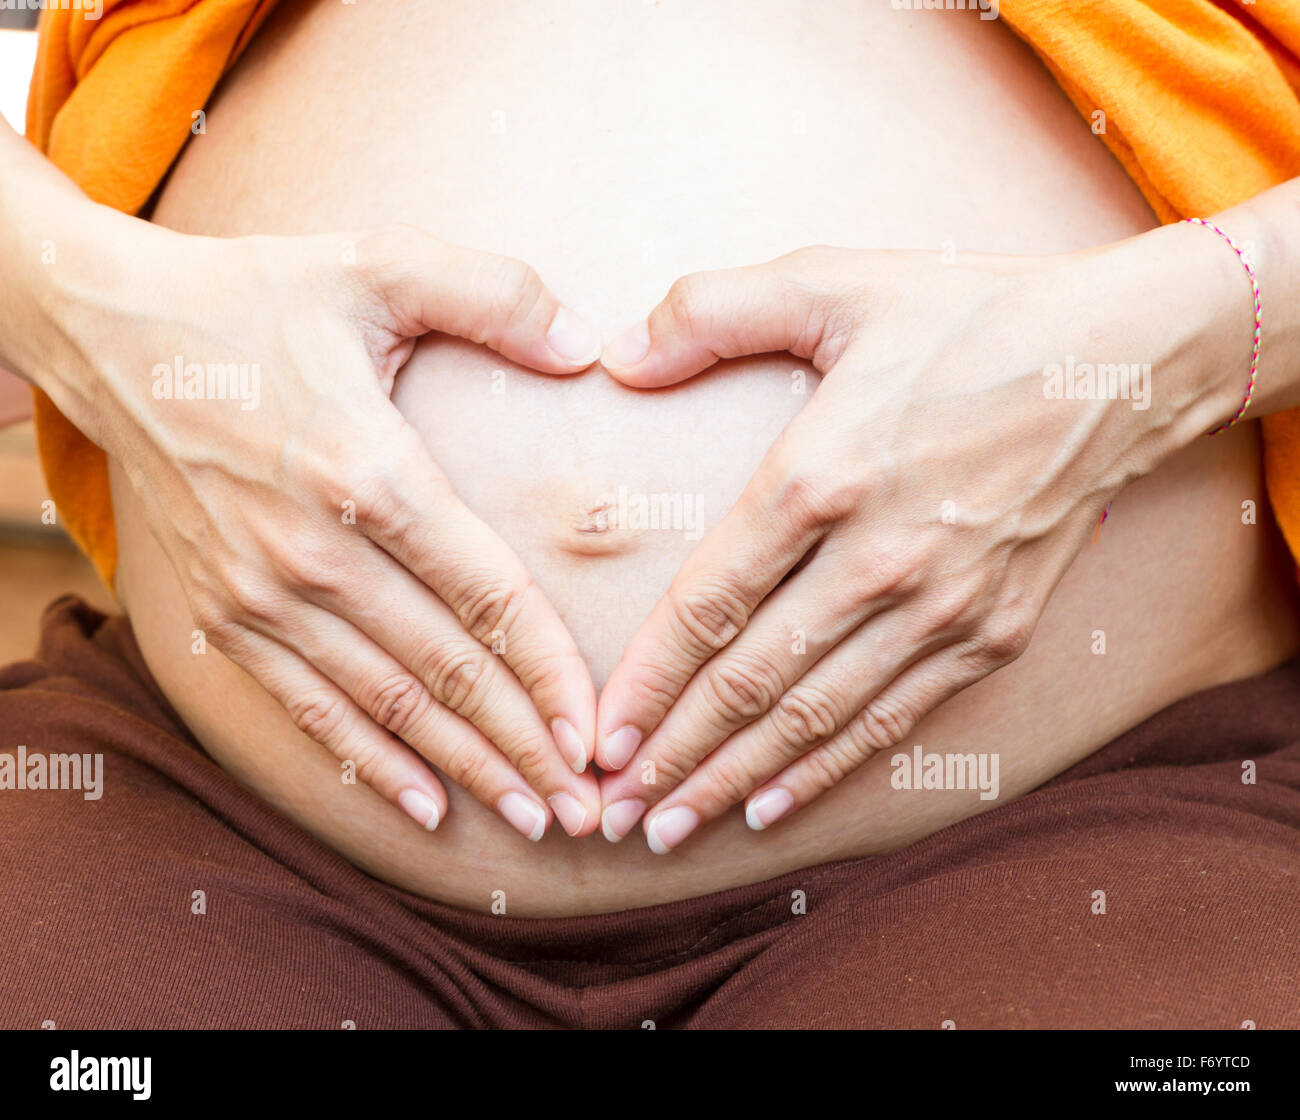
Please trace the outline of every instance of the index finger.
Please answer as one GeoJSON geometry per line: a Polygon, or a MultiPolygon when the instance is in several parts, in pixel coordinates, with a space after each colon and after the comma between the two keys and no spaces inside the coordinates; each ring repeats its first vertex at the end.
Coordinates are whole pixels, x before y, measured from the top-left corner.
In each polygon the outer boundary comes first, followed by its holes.
{"type": "Polygon", "coordinates": [[[598,703],[596,761],[605,771],[623,768],[682,692],[697,670],[740,633],[759,604],[802,558],[825,531],[821,519],[804,516],[806,483],[780,478],[777,457],[771,452],[727,515],[705,536],[632,638],[603,689],[598,703]]]}
{"type": "Polygon", "coordinates": [[[357,498],[357,519],[367,536],[406,567],[453,610],[468,633],[500,655],[527,691],[567,761],[574,770],[581,773],[594,754],[596,695],[591,676],[569,631],[517,556],[493,530],[473,514],[457,497],[413,430],[403,427],[403,448],[395,455],[393,472],[357,498]]]}

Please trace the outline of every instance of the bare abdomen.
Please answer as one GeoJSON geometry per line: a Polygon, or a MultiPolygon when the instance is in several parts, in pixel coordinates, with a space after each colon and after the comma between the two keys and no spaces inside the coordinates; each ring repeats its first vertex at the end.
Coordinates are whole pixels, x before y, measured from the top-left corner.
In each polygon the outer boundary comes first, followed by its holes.
{"type": "MultiPolygon", "coordinates": [[[[527,259],[561,296],[609,333],[643,315],[679,273],[758,261],[809,243],[1043,253],[1119,239],[1153,224],[1139,195],[1030,53],[1003,26],[957,12],[902,12],[860,1],[610,4],[575,2],[286,6],[226,83],[162,195],[154,219],[183,230],[221,235],[319,231],[407,220],[446,239],[527,259]]],[[[727,509],[772,440],[803,401],[790,374],[802,364],[780,355],[730,364],[673,391],[636,395],[597,373],[560,381],[526,373],[471,345],[439,340],[418,348],[394,396],[472,508],[510,542],[558,607],[600,681],[695,541],[727,509]],[[675,495],[686,515],[679,523],[639,532],[610,531],[601,510],[651,495],[675,495]]],[[[714,890],[834,858],[894,847],[990,805],[969,793],[891,792],[886,759],[877,759],[800,818],[757,836],[733,816],[668,858],[651,857],[637,837],[618,846],[553,836],[534,848],[454,791],[450,818],[430,837],[368,792],[340,786],[335,759],[302,738],[262,691],[218,655],[194,664],[184,601],[121,479],[113,475],[121,554],[119,586],[158,682],[213,755],[241,779],[371,872],[429,896],[480,909],[501,888],[518,915],[615,909],[714,890]]],[[[1068,573],[1025,658],[943,707],[914,734],[930,750],[999,751],[1002,800],[1027,790],[1182,694],[1276,664],[1295,643],[1285,573],[1269,527],[1242,528],[1239,503],[1262,498],[1254,430],[1249,426],[1198,446],[1120,496],[1102,539],[1068,573]],[[1108,633],[1106,656],[1091,653],[1096,629],[1108,633]]]]}

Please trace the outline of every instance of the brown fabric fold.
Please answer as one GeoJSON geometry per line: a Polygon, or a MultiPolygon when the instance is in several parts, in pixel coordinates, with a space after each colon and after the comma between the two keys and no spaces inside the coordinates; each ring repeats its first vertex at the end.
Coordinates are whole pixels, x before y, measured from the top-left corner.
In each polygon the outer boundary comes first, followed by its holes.
{"type": "Polygon", "coordinates": [[[0,1027],[305,1027],[553,1027],[662,1028],[787,1027],[1091,1027],[1300,1028],[1300,665],[1191,696],[1158,714],[1038,791],[886,856],[823,866],[698,899],[597,917],[525,920],[469,913],[411,896],[368,877],[240,787],[203,754],[151,680],[124,618],[106,618],[69,596],[48,609],[38,658],[0,670],[1,751],[86,752],[105,755],[104,795],[89,801],[78,791],[0,790],[0,847],[7,873],[0,891],[0,1027]],[[195,890],[206,892],[207,913],[190,912],[195,890]],[[806,896],[806,914],[793,913],[792,892],[806,896]],[[1254,762],[1256,782],[1243,783],[1243,762],[1254,762]]]}

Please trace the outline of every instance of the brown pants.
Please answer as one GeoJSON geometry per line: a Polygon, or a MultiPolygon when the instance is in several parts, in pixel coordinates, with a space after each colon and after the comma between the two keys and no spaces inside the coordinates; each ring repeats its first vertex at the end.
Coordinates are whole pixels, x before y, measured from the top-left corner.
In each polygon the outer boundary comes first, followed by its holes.
{"type": "Polygon", "coordinates": [[[1300,1027],[1300,670],[1295,665],[1191,697],[1162,712],[1038,791],[887,856],[823,866],[708,897],[594,918],[532,920],[474,914],[418,899],[370,878],[243,790],[204,755],[173,714],[144,667],[127,623],[66,597],[49,608],[38,659],[0,669],[0,749],[104,754],[104,797],[90,801],[77,791],[0,790],[0,1027],[296,1027],[339,1028],[497,1026],[656,1027],[1019,1027],[1300,1027]],[[1243,782],[1243,759],[1257,767],[1255,783],[1243,782]],[[204,891],[206,913],[194,914],[195,891],[204,891]]]}

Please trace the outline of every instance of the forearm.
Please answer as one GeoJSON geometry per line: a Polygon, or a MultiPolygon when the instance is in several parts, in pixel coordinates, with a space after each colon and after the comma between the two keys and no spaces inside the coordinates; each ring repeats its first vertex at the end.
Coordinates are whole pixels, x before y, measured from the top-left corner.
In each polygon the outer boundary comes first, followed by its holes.
{"type": "Polygon", "coordinates": [[[7,296],[0,304],[0,363],[31,382],[37,382],[37,372],[44,363],[38,360],[45,348],[44,307],[60,245],[78,213],[93,206],[74,184],[0,118],[0,284],[7,296]]]}
{"type": "Polygon", "coordinates": [[[76,185],[0,118],[0,287],[7,295],[0,303],[0,365],[43,390],[70,419],[96,440],[100,377],[91,360],[94,347],[86,345],[96,323],[107,324],[126,292],[128,275],[146,266],[141,257],[150,225],[92,202],[76,185]]]}

